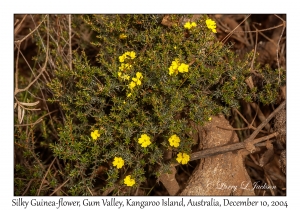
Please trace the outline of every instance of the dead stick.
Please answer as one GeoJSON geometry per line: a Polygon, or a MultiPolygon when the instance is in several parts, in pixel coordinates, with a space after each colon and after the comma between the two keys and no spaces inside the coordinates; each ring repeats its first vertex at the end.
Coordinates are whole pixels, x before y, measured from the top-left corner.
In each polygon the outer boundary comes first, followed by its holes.
{"type": "MultiPolygon", "coordinates": [[[[207,157],[225,153],[245,148],[245,146],[243,142],[238,142],[240,143],[236,143],[228,145],[215,147],[199,151],[191,154],[190,159],[191,161],[207,157]]],[[[261,142],[272,138],[277,136],[278,134],[278,132],[276,132],[271,134],[254,140],[253,143],[256,144],[258,145],[256,146],[262,146],[258,144],[261,142]]]]}

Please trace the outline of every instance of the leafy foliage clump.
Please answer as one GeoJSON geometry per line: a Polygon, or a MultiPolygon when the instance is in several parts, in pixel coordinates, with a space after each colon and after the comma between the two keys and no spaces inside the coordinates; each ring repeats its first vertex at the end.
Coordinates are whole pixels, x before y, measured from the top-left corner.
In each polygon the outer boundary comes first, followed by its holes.
{"type": "Polygon", "coordinates": [[[239,100],[252,101],[260,101],[267,104],[274,102],[277,95],[279,84],[273,82],[272,77],[276,77],[277,73],[269,70],[256,72],[263,77],[261,88],[249,88],[245,80],[252,75],[251,64],[252,53],[243,61],[238,60],[228,46],[216,40],[215,35],[206,25],[207,16],[202,15],[195,22],[197,26],[188,29],[183,26],[193,16],[183,15],[172,15],[168,16],[169,26],[161,24],[164,15],[85,15],[76,17],[82,20],[92,30],[95,35],[91,43],[98,51],[96,57],[90,57],[83,51],[73,51],[72,67],[65,64],[63,58],[57,57],[56,50],[52,50],[52,56],[57,58],[52,81],[47,84],[52,94],[51,102],[58,102],[64,115],[63,125],[59,125],[59,140],[51,147],[55,156],[64,161],[65,165],[65,178],[70,180],[64,187],[68,188],[71,195],[90,195],[88,189],[93,187],[96,181],[101,182],[102,190],[114,188],[116,194],[129,194],[131,187],[124,186],[124,178],[129,175],[136,181],[132,188],[144,185],[151,175],[158,177],[163,173],[169,172],[171,163],[176,163],[176,154],[181,153],[191,154],[193,143],[191,123],[202,124],[208,123],[211,116],[223,113],[228,115],[231,107],[239,107],[239,100]],[[179,147],[170,146],[168,139],[175,134],[180,138],[179,147]],[[124,159],[124,166],[120,169],[113,166],[112,162],[116,156],[124,159]],[[151,144],[144,147],[138,141],[144,133],[149,136],[151,144]],[[99,179],[99,170],[103,166],[106,170],[105,175],[99,179]],[[90,133],[97,130],[100,135],[96,139],[92,138],[90,133]],[[171,159],[167,158],[165,154],[171,151],[173,155],[171,159]],[[172,66],[177,70],[174,74],[169,73],[172,66]],[[183,70],[178,69],[182,63],[183,70]]]}

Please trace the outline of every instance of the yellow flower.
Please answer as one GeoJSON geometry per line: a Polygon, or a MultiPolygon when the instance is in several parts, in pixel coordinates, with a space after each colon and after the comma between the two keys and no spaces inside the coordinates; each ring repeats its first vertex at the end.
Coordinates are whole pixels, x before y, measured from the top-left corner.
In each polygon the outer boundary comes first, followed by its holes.
{"type": "Polygon", "coordinates": [[[170,67],[169,68],[169,75],[173,75],[173,74],[177,75],[178,73],[178,68],[180,65],[179,59],[177,58],[173,61],[172,62],[172,63],[170,67]]]}
{"type": "Polygon", "coordinates": [[[130,51],[125,52],[123,55],[126,56],[127,59],[127,56],[132,59],[134,59],[136,57],[136,53],[133,51],[128,52],[130,51]]]}
{"type": "Polygon", "coordinates": [[[179,67],[180,63],[178,58],[177,58],[173,61],[172,62],[171,66],[175,69],[177,69],[179,67]]]}
{"type": "Polygon", "coordinates": [[[133,51],[128,52],[130,51],[128,51],[123,54],[124,55],[119,56],[119,60],[122,64],[124,62],[126,58],[134,59],[136,57],[136,53],[133,51]]]}
{"type": "Polygon", "coordinates": [[[115,166],[119,169],[123,167],[124,163],[124,160],[120,157],[115,157],[113,162],[113,166],[115,166]]]}
{"type": "Polygon", "coordinates": [[[188,72],[189,65],[183,63],[178,67],[178,71],[182,73],[187,72],[188,72]]]}
{"type": "Polygon", "coordinates": [[[124,56],[124,54],[120,56],[119,55],[119,60],[122,64],[125,60],[126,56],[124,56]]]}
{"type": "Polygon", "coordinates": [[[130,70],[132,67],[132,65],[127,63],[125,65],[123,62],[119,68],[119,70],[123,71],[130,70]]]}
{"type": "Polygon", "coordinates": [[[170,145],[176,147],[178,147],[179,146],[180,138],[175,134],[171,136],[168,141],[169,141],[170,145]]]}
{"type": "Polygon", "coordinates": [[[98,130],[94,130],[96,131],[91,132],[91,137],[94,139],[92,140],[96,140],[99,136],[100,137],[99,131],[98,130]]]}
{"type": "Polygon", "coordinates": [[[132,93],[130,93],[126,96],[128,97],[131,97],[132,93]]]}
{"type": "Polygon", "coordinates": [[[189,21],[185,23],[184,28],[188,29],[188,30],[192,28],[192,27],[196,27],[198,25],[194,22],[190,23],[192,22],[189,21]]]}
{"type": "Polygon", "coordinates": [[[207,27],[212,30],[213,33],[217,33],[216,28],[216,22],[210,19],[207,19],[206,22],[207,27]]]}
{"type": "Polygon", "coordinates": [[[187,164],[190,159],[190,156],[185,153],[183,153],[179,152],[177,155],[176,161],[177,159],[178,163],[187,164]]]}
{"type": "Polygon", "coordinates": [[[132,52],[129,52],[129,55],[131,59],[134,59],[136,57],[136,53],[134,51],[130,51],[132,52]]]}
{"type": "Polygon", "coordinates": [[[140,80],[137,78],[132,78],[132,79],[136,84],[137,85],[141,85],[141,80],[140,80]]]}
{"type": "Polygon", "coordinates": [[[169,75],[173,75],[174,73],[176,76],[178,72],[176,70],[178,69],[174,69],[171,65],[169,68],[169,75]]]}
{"type": "Polygon", "coordinates": [[[136,83],[132,81],[129,85],[129,88],[132,90],[136,85],[136,83]]]}
{"type": "Polygon", "coordinates": [[[122,72],[118,72],[118,77],[119,77],[124,80],[129,80],[130,78],[130,76],[126,74],[123,74],[122,76],[122,72]]]}
{"type": "Polygon", "coordinates": [[[138,139],[138,143],[141,144],[142,147],[146,147],[151,144],[150,137],[146,134],[142,134],[140,138],[138,139]]]}
{"type": "Polygon", "coordinates": [[[130,175],[126,176],[126,178],[124,180],[124,184],[126,184],[128,186],[133,186],[135,184],[135,180],[133,179],[131,179],[131,175],[130,175]]]}
{"type": "Polygon", "coordinates": [[[209,116],[208,121],[211,121],[213,119],[210,117],[209,116]]]}
{"type": "Polygon", "coordinates": [[[127,38],[127,35],[123,34],[120,34],[119,37],[120,39],[124,39],[127,38]]]}
{"type": "Polygon", "coordinates": [[[126,74],[124,74],[123,77],[124,80],[129,80],[130,78],[130,76],[126,74]]]}
{"type": "Polygon", "coordinates": [[[136,74],[137,79],[142,79],[143,78],[142,73],[138,72],[136,74]]]}
{"type": "Polygon", "coordinates": [[[131,90],[137,85],[141,85],[141,79],[143,78],[142,73],[138,72],[136,74],[136,78],[132,78],[132,82],[130,83],[129,87],[131,90]]]}

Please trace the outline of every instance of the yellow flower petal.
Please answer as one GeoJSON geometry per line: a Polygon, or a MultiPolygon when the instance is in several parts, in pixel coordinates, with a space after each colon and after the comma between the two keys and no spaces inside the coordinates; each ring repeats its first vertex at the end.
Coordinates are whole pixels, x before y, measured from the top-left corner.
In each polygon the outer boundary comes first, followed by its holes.
{"type": "Polygon", "coordinates": [[[176,157],[177,162],[183,164],[187,164],[189,162],[190,158],[190,156],[185,153],[183,153],[179,152],[177,155],[177,159],[176,157]]]}
{"type": "Polygon", "coordinates": [[[139,85],[141,85],[141,80],[137,80],[136,84],[139,85]]]}
{"type": "Polygon", "coordinates": [[[96,131],[91,132],[91,137],[94,139],[92,140],[96,140],[99,136],[100,137],[99,131],[98,130],[94,130],[96,131]]]}
{"type": "Polygon", "coordinates": [[[142,73],[141,72],[137,72],[136,75],[137,79],[142,79],[143,77],[142,73]]]}
{"type": "Polygon", "coordinates": [[[169,141],[170,146],[178,147],[180,142],[180,138],[175,134],[171,136],[168,141],[169,141]]]}
{"type": "Polygon", "coordinates": [[[191,26],[190,22],[186,22],[184,26],[184,28],[189,29],[191,28],[191,26]]]}
{"type": "Polygon", "coordinates": [[[133,179],[131,179],[131,175],[130,175],[126,176],[126,178],[124,180],[124,184],[128,186],[133,186],[135,184],[135,180],[133,179]]]}
{"type": "Polygon", "coordinates": [[[115,157],[113,162],[113,166],[115,166],[119,169],[123,167],[124,163],[124,160],[120,157],[115,157]]]}
{"type": "Polygon", "coordinates": [[[132,81],[129,85],[129,88],[132,90],[136,85],[136,83],[132,81]]]}
{"type": "Polygon", "coordinates": [[[185,23],[184,28],[188,29],[189,30],[192,28],[197,26],[198,25],[194,22],[190,23],[192,22],[189,21],[185,23]]]}
{"type": "Polygon", "coordinates": [[[124,39],[127,38],[127,35],[123,34],[120,34],[119,37],[120,39],[124,39]]]}
{"type": "Polygon", "coordinates": [[[150,145],[151,144],[150,137],[146,134],[142,134],[140,138],[138,139],[138,143],[141,144],[142,147],[146,147],[150,145]]]}
{"type": "Polygon", "coordinates": [[[120,57],[119,55],[119,60],[121,63],[125,61],[125,56],[121,55],[120,57]]]}
{"type": "Polygon", "coordinates": [[[178,67],[178,71],[182,73],[187,72],[188,72],[189,65],[183,63],[178,67]]]}
{"type": "Polygon", "coordinates": [[[129,54],[130,58],[133,59],[136,57],[136,53],[133,51],[132,50],[129,54]]]}
{"type": "Polygon", "coordinates": [[[207,19],[206,22],[207,27],[212,30],[213,33],[217,33],[216,28],[216,22],[211,19],[207,19]]]}

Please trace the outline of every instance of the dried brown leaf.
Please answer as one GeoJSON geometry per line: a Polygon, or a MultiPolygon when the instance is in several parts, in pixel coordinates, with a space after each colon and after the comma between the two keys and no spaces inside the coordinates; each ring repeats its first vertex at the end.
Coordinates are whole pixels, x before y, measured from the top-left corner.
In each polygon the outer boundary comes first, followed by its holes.
{"type": "Polygon", "coordinates": [[[22,108],[20,108],[22,107],[18,105],[18,120],[20,125],[22,123],[25,112],[26,111],[22,108]]]}
{"type": "Polygon", "coordinates": [[[40,103],[38,102],[40,101],[35,101],[37,102],[30,103],[20,102],[21,105],[28,106],[34,106],[40,103]]]}
{"type": "Polygon", "coordinates": [[[161,24],[166,26],[170,27],[176,24],[177,23],[175,23],[170,20],[170,16],[169,15],[165,15],[162,20],[161,24]]]}

